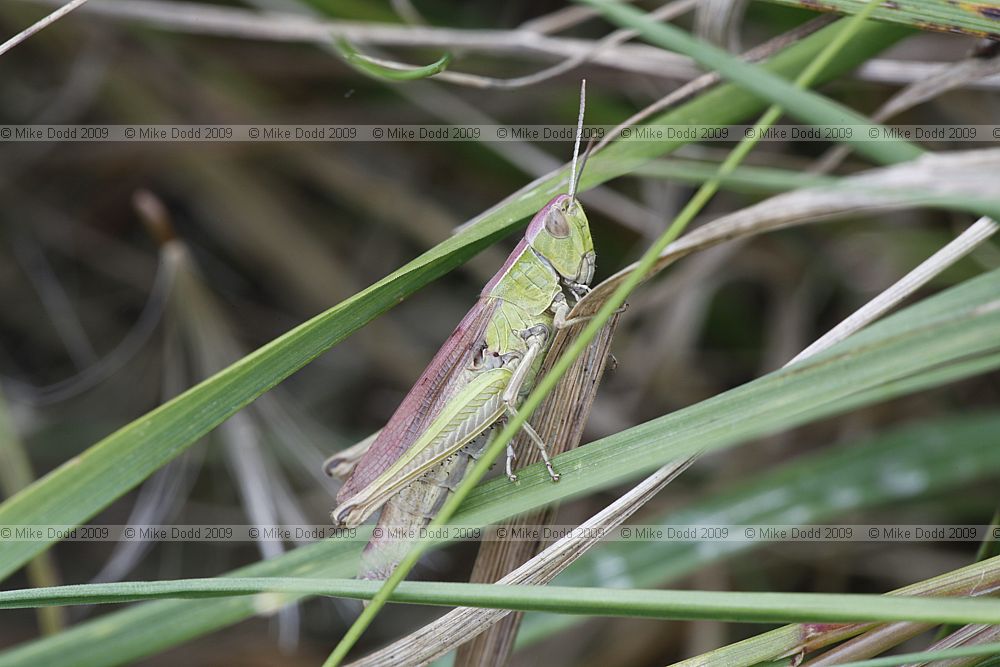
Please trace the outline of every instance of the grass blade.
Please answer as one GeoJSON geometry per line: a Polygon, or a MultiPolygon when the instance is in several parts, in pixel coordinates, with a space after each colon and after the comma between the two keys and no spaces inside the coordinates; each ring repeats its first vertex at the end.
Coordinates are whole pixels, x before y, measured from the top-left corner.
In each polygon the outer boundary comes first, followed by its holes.
{"type": "MultiPolygon", "coordinates": [[[[1000,35],[1000,27],[997,22],[1000,17],[1000,8],[988,2],[972,3],[955,3],[932,0],[899,0],[891,4],[885,4],[876,9],[873,16],[877,19],[905,25],[922,30],[932,30],[950,33],[962,33],[978,37],[997,39],[1000,35]]],[[[818,2],[811,0],[768,0],[773,3],[815,10],[853,14],[861,10],[865,3],[861,0],[825,0],[818,2]]]]}
{"type": "MultiPolygon", "coordinates": [[[[743,622],[869,622],[910,621],[934,623],[1000,624],[1000,600],[941,598],[929,606],[924,599],[898,596],[792,593],[756,593],[678,590],[619,589],[554,586],[549,587],[438,582],[403,582],[392,594],[392,601],[441,606],[469,606],[594,616],[612,616],[674,620],[710,619],[743,622]]],[[[380,588],[378,581],[347,579],[256,578],[210,579],[92,584],[0,592],[0,608],[10,609],[73,604],[122,603],[169,597],[194,598],[277,593],[299,595],[321,595],[370,600],[380,588]]],[[[995,584],[1000,558],[982,563],[985,585],[995,584]]]]}
{"type": "Polygon", "coordinates": [[[378,79],[382,79],[390,81],[410,81],[430,77],[440,73],[446,69],[452,58],[451,54],[446,53],[435,62],[425,66],[401,66],[394,63],[388,63],[362,54],[345,39],[337,39],[334,43],[337,52],[343,57],[346,62],[360,72],[378,79]]]}
{"type": "Polygon", "coordinates": [[[937,661],[965,657],[984,657],[1000,655],[1000,642],[928,651],[899,654],[880,658],[842,663],[844,667],[887,667],[925,661],[937,661]]]}

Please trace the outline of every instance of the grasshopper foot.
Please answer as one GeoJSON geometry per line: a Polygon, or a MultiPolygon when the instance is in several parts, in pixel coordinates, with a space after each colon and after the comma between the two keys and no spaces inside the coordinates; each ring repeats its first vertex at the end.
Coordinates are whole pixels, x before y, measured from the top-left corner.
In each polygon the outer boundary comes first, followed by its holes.
{"type": "Polygon", "coordinates": [[[513,473],[512,466],[513,462],[516,458],[516,454],[512,445],[508,443],[506,453],[506,462],[505,469],[508,479],[512,482],[517,482],[517,475],[513,473]]]}

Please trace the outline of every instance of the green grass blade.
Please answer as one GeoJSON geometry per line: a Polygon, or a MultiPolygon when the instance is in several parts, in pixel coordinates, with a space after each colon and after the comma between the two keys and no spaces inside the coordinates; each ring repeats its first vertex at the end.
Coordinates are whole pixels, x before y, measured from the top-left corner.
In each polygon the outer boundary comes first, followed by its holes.
{"type": "MultiPolygon", "coordinates": [[[[863,624],[852,624],[821,628],[812,625],[792,624],[736,642],[694,657],[675,663],[679,667],[749,667],[767,661],[781,660],[799,653],[804,648],[811,652],[860,634],[870,627],[863,624]]],[[[925,603],[934,604],[942,597],[967,596],[976,591],[985,592],[996,586],[997,566],[1000,562],[995,559],[986,561],[948,572],[895,590],[887,594],[893,596],[933,596],[933,600],[925,597],[925,603]],[[994,583],[980,587],[987,579],[994,583]]]]}
{"type": "MultiPolygon", "coordinates": [[[[27,643],[0,653],[0,666],[92,667],[127,664],[178,645],[195,638],[232,625],[280,606],[282,600],[275,596],[265,597],[233,597],[211,600],[166,600],[143,604],[78,624],[57,635],[27,643]]],[[[297,549],[280,557],[235,570],[229,576],[264,577],[283,576],[329,578],[353,576],[357,569],[357,556],[361,549],[345,541],[328,540],[297,549]]]]}
{"type": "MultiPolygon", "coordinates": [[[[476,584],[447,582],[402,582],[392,594],[392,601],[427,605],[480,607],[594,616],[610,616],[680,620],[706,619],[755,623],[911,621],[933,623],[1000,624],[1000,600],[941,598],[928,605],[926,598],[839,594],[754,593],[707,591],[588,588],[584,587],[476,584]]],[[[121,603],[168,597],[194,598],[273,593],[297,595],[321,595],[369,600],[380,589],[378,581],[347,579],[255,578],[213,579],[93,584],[0,592],[0,609],[31,608],[51,605],[121,603]]],[[[993,569],[1000,563],[996,558],[993,569]]]]}
{"type": "Polygon", "coordinates": [[[346,40],[340,39],[334,42],[335,49],[344,59],[350,65],[360,72],[378,79],[393,81],[410,81],[430,77],[445,70],[452,59],[451,53],[446,53],[435,62],[425,66],[401,68],[389,66],[362,54],[346,40]]]}

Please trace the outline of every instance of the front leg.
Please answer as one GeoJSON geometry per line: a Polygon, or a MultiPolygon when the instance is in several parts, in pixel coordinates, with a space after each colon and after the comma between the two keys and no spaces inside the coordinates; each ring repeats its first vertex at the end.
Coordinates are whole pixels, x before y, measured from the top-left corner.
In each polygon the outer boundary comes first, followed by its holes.
{"type": "MultiPolygon", "coordinates": [[[[528,345],[528,349],[512,377],[510,382],[503,392],[502,399],[507,416],[517,416],[516,404],[525,380],[535,360],[544,348],[548,338],[551,334],[546,326],[538,325],[521,333],[528,345]]],[[[550,460],[545,443],[526,420],[521,427],[539,450],[552,481],[558,481],[560,477],[553,467],[550,460]]],[[[513,448],[508,444],[506,472],[508,477],[511,481],[516,481],[517,477],[512,471],[511,466],[514,456],[513,448]]]]}
{"type": "MultiPolygon", "coordinates": [[[[541,457],[552,481],[557,483],[560,479],[560,476],[553,467],[549,457],[547,445],[529,423],[525,421],[522,426],[522,428],[538,449],[541,457]]],[[[516,416],[518,414],[513,405],[508,404],[506,407],[508,414],[516,416]]],[[[512,481],[516,481],[516,475],[512,475],[510,469],[510,459],[508,459],[508,476],[512,481]]]]}
{"type": "MultiPolygon", "coordinates": [[[[554,314],[554,320],[553,324],[556,329],[562,329],[582,323],[592,319],[594,315],[579,316],[570,318],[568,315],[571,309],[564,294],[560,293],[553,300],[551,308],[554,314]]],[[[614,312],[619,314],[625,312],[628,307],[626,303],[614,312]]]]}
{"type": "Polygon", "coordinates": [[[572,282],[567,285],[567,288],[574,297],[576,302],[578,302],[593,290],[591,288],[588,284],[572,282]]]}

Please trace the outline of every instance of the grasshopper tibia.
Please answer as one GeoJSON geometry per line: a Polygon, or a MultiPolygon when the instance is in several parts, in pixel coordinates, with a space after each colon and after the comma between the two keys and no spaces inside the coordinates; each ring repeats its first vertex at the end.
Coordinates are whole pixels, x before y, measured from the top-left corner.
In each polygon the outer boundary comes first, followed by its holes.
{"type": "MultiPolygon", "coordinates": [[[[547,446],[531,425],[526,420],[521,427],[539,450],[545,466],[553,482],[559,482],[560,476],[554,469],[551,463],[547,450],[547,446]]],[[[516,416],[517,412],[513,406],[508,404],[507,409],[508,413],[516,416]]],[[[510,460],[508,457],[508,469],[510,460]]],[[[508,478],[510,474],[508,470],[508,478]]]]}
{"type": "Polygon", "coordinates": [[[506,460],[505,467],[506,475],[511,482],[517,482],[517,475],[512,470],[512,466],[513,462],[516,458],[516,453],[511,443],[508,443],[506,449],[506,460]]]}

